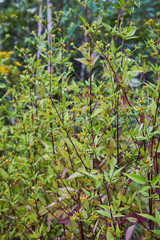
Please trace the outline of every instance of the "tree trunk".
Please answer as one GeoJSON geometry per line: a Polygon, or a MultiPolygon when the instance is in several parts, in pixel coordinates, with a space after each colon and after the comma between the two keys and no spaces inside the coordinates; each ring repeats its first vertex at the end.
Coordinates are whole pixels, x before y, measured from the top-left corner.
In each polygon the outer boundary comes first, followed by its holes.
{"type": "MultiPolygon", "coordinates": [[[[47,0],[47,23],[48,37],[48,41],[50,49],[50,57],[52,54],[52,39],[51,35],[52,27],[52,7],[51,0],[47,0]]],[[[48,72],[51,73],[52,68],[51,61],[48,61],[48,72]]]]}
{"type": "MultiPolygon", "coordinates": [[[[43,1],[39,3],[39,18],[42,19],[43,17],[43,10],[42,12],[43,6],[43,1]]],[[[40,20],[38,23],[38,37],[41,36],[42,32],[42,24],[40,20]]],[[[40,51],[42,50],[38,49],[37,56],[37,60],[41,59],[40,58],[40,51]]]]}

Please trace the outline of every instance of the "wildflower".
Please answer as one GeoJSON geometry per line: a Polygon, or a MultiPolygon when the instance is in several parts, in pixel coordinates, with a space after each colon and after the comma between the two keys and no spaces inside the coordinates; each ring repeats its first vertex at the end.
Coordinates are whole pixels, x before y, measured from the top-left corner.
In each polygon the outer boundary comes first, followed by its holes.
{"type": "Polygon", "coordinates": [[[143,108],[139,107],[136,109],[140,112],[142,109],[143,108]]]}
{"type": "Polygon", "coordinates": [[[18,66],[22,66],[22,64],[18,62],[16,62],[14,63],[18,66]]]}
{"type": "Polygon", "coordinates": [[[81,217],[81,213],[78,212],[77,215],[77,217],[81,217]]]}

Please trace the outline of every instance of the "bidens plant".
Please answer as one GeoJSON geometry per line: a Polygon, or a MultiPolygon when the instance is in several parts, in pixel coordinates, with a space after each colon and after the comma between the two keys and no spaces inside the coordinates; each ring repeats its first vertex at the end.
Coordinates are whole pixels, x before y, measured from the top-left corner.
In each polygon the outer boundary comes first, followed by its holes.
{"type": "Polygon", "coordinates": [[[20,50],[25,60],[25,68],[20,76],[21,84],[11,93],[13,110],[8,117],[13,120],[0,134],[1,158],[0,175],[1,196],[0,200],[1,208],[1,239],[105,239],[159,239],[160,235],[159,194],[159,168],[160,164],[159,157],[160,152],[159,109],[160,95],[159,66],[159,25],[158,20],[149,20],[147,24],[150,34],[143,46],[137,46],[132,47],[133,39],[137,38],[135,25],[125,18],[125,12],[132,16],[134,6],[138,4],[134,1],[118,1],[113,5],[118,11],[117,19],[112,26],[103,21],[103,15],[91,22],[87,19],[92,1],[86,1],[80,4],[87,16],[81,17],[82,25],[78,26],[85,36],[86,42],[79,46],[73,42],[69,42],[67,33],[63,32],[60,19],[64,12],[54,13],[52,27],[52,32],[46,29],[45,20],[39,19],[44,27],[44,33],[38,37],[33,33],[37,42],[33,42],[34,47],[38,48],[40,56],[37,60],[37,53],[32,54],[29,48],[20,50]],[[84,82],[79,76],[75,67],[78,63],[83,65],[86,77],[84,82]]]}

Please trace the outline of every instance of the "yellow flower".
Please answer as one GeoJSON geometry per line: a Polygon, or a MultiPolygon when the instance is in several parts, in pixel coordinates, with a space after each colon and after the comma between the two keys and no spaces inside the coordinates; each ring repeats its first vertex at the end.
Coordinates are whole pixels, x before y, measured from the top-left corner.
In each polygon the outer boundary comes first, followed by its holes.
{"type": "Polygon", "coordinates": [[[150,19],[149,21],[150,23],[153,22],[153,19],[150,19]]]}
{"type": "Polygon", "coordinates": [[[142,109],[143,108],[139,107],[136,109],[140,112],[142,109]]]}
{"type": "Polygon", "coordinates": [[[18,62],[16,62],[14,63],[18,66],[22,66],[22,64],[18,62]]]}
{"type": "Polygon", "coordinates": [[[78,212],[77,215],[77,217],[81,217],[81,213],[78,212]]]}

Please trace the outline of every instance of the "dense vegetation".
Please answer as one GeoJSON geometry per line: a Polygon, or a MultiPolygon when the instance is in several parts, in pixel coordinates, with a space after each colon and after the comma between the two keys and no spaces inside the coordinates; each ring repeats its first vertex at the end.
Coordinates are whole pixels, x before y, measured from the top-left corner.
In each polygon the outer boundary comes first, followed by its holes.
{"type": "Polygon", "coordinates": [[[139,2],[132,0],[106,1],[91,0],[83,1],[2,1],[1,19],[0,62],[0,99],[1,103],[0,114],[0,239],[38,239],[42,240],[55,239],[104,239],[109,240],[160,239],[160,187],[159,183],[160,177],[160,114],[159,110],[160,100],[160,68],[159,64],[160,32],[158,1],[151,2],[146,0],[139,2]]]}

